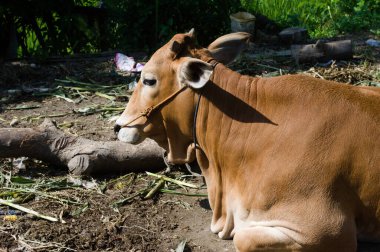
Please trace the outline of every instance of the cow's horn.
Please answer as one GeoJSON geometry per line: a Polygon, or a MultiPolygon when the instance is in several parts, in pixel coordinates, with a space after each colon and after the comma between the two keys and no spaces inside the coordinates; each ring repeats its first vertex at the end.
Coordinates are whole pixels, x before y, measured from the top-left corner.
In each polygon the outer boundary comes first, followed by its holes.
{"type": "Polygon", "coordinates": [[[193,38],[195,35],[195,31],[193,27],[188,33],[189,36],[193,38]]]}

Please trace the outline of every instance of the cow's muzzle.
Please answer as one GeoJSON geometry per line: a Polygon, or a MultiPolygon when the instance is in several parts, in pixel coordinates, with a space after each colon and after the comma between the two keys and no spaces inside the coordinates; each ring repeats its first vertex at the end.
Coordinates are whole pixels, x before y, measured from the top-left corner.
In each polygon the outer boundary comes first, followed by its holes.
{"type": "Polygon", "coordinates": [[[143,138],[140,133],[138,129],[135,127],[122,127],[118,124],[115,124],[114,129],[114,131],[120,141],[132,144],[137,144],[141,142],[142,142],[143,138]]]}

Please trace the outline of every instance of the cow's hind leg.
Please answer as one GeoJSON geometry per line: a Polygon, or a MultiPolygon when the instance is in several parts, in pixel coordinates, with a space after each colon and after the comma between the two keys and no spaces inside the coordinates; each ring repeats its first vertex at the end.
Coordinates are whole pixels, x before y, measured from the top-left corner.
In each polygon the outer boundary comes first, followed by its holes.
{"type": "Polygon", "coordinates": [[[235,233],[234,238],[234,243],[235,247],[238,252],[245,252],[261,250],[269,251],[274,250],[301,250],[301,245],[296,242],[296,241],[286,234],[287,229],[278,227],[273,227],[258,226],[254,227],[246,228],[241,229],[235,233]]]}

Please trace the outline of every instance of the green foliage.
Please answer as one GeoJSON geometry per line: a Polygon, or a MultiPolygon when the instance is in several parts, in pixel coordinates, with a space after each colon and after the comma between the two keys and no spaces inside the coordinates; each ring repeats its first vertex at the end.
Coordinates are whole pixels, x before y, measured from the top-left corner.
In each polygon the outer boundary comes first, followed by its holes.
{"type": "Polygon", "coordinates": [[[4,29],[4,33],[0,37],[0,43],[6,47],[12,30],[15,29],[18,43],[18,56],[35,56],[44,57],[48,55],[64,55],[79,52],[93,52],[102,49],[100,35],[103,28],[99,26],[100,22],[97,22],[104,16],[96,17],[97,12],[91,13],[95,10],[101,9],[91,7],[99,4],[99,0],[63,0],[59,1],[41,0],[17,0],[19,1],[4,0],[0,5],[0,31],[4,29]],[[87,7],[78,8],[76,3],[80,3],[87,7]]]}
{"type": "Polygon", "coordinates": [[[286,26],[294,22],[290,20],[294,18],[293,16],[296,12],[296,6],[295,1],[279,0],[240,0],[244,8],[253,13],[260,13],[277,22],[282,26],[286,26]]]}
{"type": "Polygon", "coordinates": [[[308,29],[312,37],[330,37],[341,33],[350,32],[356,32],[366,30],[371,31],[376,34],[380,34],[380,2],[376,0],[301,0],[297,1],[293,0],[241,0],[242,5],[249,11],[255,13],[260,13],[279,23],[281,26],[302,26],[308,29]]]}
{"type": "Polygon", "coordinates": [[[98,7],[100,5],[100,1],[98,0],[74,0],[74,4],[78,6],[96,7],[98,7]]]}
{"type": "Polygon", "coordinates": [[[380,2],[377,0],[349,0],[347,1],[339,1],[338,4],[339,8],[342,9],[342,15],[337,18],[336,26],[337,30],[345,32],[355,32],[364,30],[368,29],[376,35],[380,35],[380,2]]]}
{"type": "MultiPolygon", "coordinates": [[[[229,30],[230,25],[229,14],[238,10],[241,6],[239,0],[195,0],[191,1],[183,0],[157,0],[153,1],[119,0],[62,0],[58,1],[44,0],[3,0],[0,4],[0,47],[8,41],[10,32],[9,27],[14,24],[17,30],[17,39],[19,43],[18,56],[37,56],[44,57],[48,55],[63,55],[75,53],[88,53],[113,49],[128,51],[145,51],[149,53],[156,49],[169,39],[175,33],[187,31],[194,27],[200,40],[205,43],[229,30]],[[99,8],[101,3],[103,8],[99,8]]],[[[5,53],[0,51],[0,57],[5,53]]]]}
{"type": "Polygon", "coordinates": [[[330,37],[342,33],[366,30],[380,36],[380,2],[376,0],[243,0],[191,0],[148,0],[144,1],[128,0],[62,0],[58,1],[44,0],[1,0],[0,5],[0,57],[8,54],[12,31],[16,32],[18,45],[17,51],[19,56],[31,56],[44,57],[50,55],[64,55],[76,53],[91,53],[113,49],[121,50],[126,52],[137,51],[143,51],[150,53],[155,50],[168,40],[173,34],[187,31],[194,27],[200,42],[206,45],[214,38],[230,31],[230,14],[240,10],[242,6],[252,13],[261,13],[283,26],[302,26],[307,28],[312,37],[330,37]]]}

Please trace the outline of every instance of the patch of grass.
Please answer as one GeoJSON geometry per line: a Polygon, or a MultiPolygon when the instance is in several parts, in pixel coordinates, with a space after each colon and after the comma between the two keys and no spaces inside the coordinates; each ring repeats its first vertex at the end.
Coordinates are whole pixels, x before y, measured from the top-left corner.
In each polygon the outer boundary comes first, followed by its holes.
{"type": "Polygon", "coordinates": [[[315,38],[328,37],[332,37],[342,33],[355,32],[366,30],[370,31],[376,35],[380,35],[380,3],[376,0],[328,0],[312,1],[302,0],[298,1],[276,0],[241,0],[242,5],[250,12],[262,14],[275,21],[284,27],[289,26],[302,26],[308,29],[310,35],[315,38]]]}

